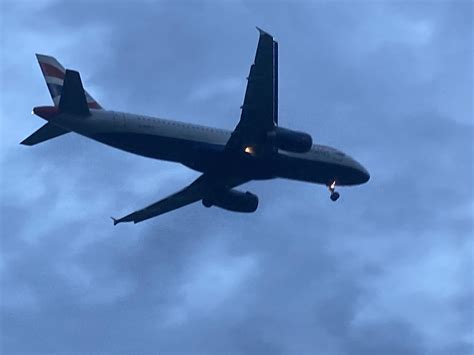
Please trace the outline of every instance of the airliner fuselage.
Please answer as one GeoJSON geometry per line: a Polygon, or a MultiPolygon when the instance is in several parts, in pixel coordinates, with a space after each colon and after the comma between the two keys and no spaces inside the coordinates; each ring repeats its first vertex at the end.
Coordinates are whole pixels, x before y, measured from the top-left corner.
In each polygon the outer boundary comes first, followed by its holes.
{"type": "Polygon", "coordinates": [[[329,184],[334,181],[339,185],[355,185],[365,183],[369,178],[369,174],[363,166],[351,157],[337,149],[323,145],[314,144],[307,153],[295,153],[279,149],[268,156],[260,157],[254,156],[251,152],[235,156],[230,160],[224,153],[224,149],[233,131],[218,128],[147,116],[113,111],[91,110],[91,115],[85,118],[61,113],[53,106],[35,107],[34,113],[59,126],[110,146],[145,157],[176,162],[200,172],[208,172],[214,168],[255,180],[278,178],[284,178],[322,184],[329,184]]]}

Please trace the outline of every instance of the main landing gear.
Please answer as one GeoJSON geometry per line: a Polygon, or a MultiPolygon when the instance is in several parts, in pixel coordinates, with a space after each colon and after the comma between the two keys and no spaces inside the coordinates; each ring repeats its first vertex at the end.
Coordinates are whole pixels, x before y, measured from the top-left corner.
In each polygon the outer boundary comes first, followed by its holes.
{"type": "Polygon", "coordinates": [[[335,191],[336,182],[335,180],[328,186],[330,193],[331,191],[330,199],[333,201],[337,201],[339,199],[340,195],[339,193],[335,191]]]}

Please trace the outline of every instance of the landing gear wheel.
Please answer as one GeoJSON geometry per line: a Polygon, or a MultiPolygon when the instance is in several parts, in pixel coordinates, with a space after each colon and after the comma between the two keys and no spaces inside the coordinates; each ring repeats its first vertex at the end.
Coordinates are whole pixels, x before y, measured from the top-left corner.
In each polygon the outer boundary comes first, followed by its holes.
{"type": "Polygon", "coordinates": [[[210,208],[212,205],[212,201],[210,199],[204,198],[202,201],[203,206],[207,208],[210,208]]]}
{"type": "Polygon", "coordinates": [[[333,180],[328,186],[328,188],[330,192],[331,193],[330,198],[332,201],[337,201],[339,199],[340,195],[339,193],[335,191],[336,184],[336,180],[333,180]]]}

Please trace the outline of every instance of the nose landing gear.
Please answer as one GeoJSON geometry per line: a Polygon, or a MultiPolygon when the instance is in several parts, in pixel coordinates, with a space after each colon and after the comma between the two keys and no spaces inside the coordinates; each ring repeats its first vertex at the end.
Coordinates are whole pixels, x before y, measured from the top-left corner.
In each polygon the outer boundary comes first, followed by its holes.
{"type": "Polygon", "coordinates": [[[340,195],[339,193],[335,191],[336,182],[335,180],[328,186],[330,193],[331,191],[330,199],[333,201],[337,201],[339,199],[340,195]]]}

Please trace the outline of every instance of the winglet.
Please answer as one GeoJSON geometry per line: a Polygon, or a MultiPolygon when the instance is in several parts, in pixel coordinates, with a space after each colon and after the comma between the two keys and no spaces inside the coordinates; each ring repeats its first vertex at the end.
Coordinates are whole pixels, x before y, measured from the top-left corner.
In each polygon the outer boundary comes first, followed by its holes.
{"type": "Polygon", "coordinates": [[[117,219],[113,217],[110,218],[113,220],[114,226],[120,223],[128,222],[132,222],[136,223],[140,221],[141,220],[134,219],[134,214],[133,214],[120,218],[117,219]]]}

